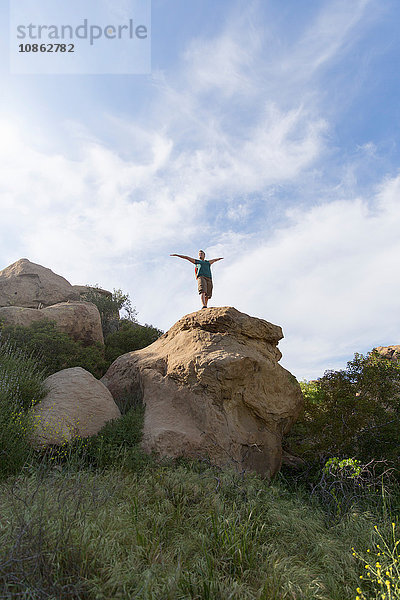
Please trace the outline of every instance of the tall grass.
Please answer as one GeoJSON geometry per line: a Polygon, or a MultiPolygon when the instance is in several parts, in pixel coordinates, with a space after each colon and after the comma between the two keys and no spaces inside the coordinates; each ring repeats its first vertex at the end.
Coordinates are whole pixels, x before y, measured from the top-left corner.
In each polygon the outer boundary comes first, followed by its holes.
{"type": "Polygon", "coordinates": [[[333,524],[328,523],[322,508],[289,490],[279,482],[269,484],[256,476],[249,475],[242,478],[232,472],[224,472],[204,466],[152,463],[135,471],[123,467],[118,469],[71,471],[60,465],[22,476],[15,482],[4,482],[0,488],[0,513],[2,517],[0,531],[0,598],[26,597],[29,589],[38,599],[51,597],[102,600],[114,598],[142,600],[155,599],[245,599],[340,600],[354,598],[363,568],[351,548],[369,548],[375,538],[378,516],[352,510],[333,524]]]}
{"type": "Polygon", "coordinates": [[[31,354],[25,352],[10,341],[10,340],[3,338],[0,332],[0,392],[6,397],[12,398],[16,408],[23,410],[27,410],[44,396],[45,392],[43,386],[43,381],[46,376],[45,370],[40,366],[40,362],[31,354]]]}
{"type": "Polygon", "coordinates": [[[30,428],[30,424],[27,414],[27,410],[42,398],[45,393],[43,382],[45,374],[33,356],[27,354],[13,345],[10,341],[3,340],[0,335],[0,479],[12,474],[19,473],[32,454],[28,440],[30,428]]]}

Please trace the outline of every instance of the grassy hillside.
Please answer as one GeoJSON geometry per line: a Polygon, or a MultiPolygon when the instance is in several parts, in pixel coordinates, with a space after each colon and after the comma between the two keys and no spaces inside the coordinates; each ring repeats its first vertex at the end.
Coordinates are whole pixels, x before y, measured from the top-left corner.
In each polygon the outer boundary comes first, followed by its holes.
{"type": "Polygon", "coordinates": [[[129,449],[119,456],[116,467],[101,469],[89,467],[85,456],[44,457],[15,478],[5,480],[0,487],[1,530],[0,598],[149,599],[341,599],[363,597],[356,589],[361,586],[367,598],[399,598],[398,566],[391,557],[377,557],[381,534],[392,550],[392,522],[398,510],[398,489],[392,486],[390,499],[380,496],[380,502],[354,498],[347,510],[326,511],[319,495],[311,496],[303,486],[297,487],[279,477],[271,484],[253,475],[240,476],[228,470],[216,470],[202,463],[180,464],[157,463],[150,459],[131,460],[129,449]],[[392,575],[384,577],[397,592],[381,597],[379,581],[369,583],[364,563],[356,554],[373,564],[381,562],[387,572],[394,568],[392,575]]]}
{"type": "Polygon", "coordinates": [[[388,458],[384,456],[385,435],[391,435],[397,408],[395,373],[388,364],[377,363],[376,378],[370,370],[371,361],[364,364],[361,377],[331,376],[325,381],[305,385],[306,411],[287,444],[303,453],[304,465],[300,470],[284,469],[271,483],[253,474],[240,474],[210,466],[207,461],[161,461],[143,454],[139,447],[144,407],[134,403],[120,420],[107,425],[97,436],[40,453],[31,450],[25,440],[30,429],[25,410],[42,397],[43,364],[0,338],[0,442],[0,598],[33,600],[192,599],[358,600],[400,599],[398,514],[400,505],[400,487],[392,437],[387,439],[388,458]],[[335,436],[335,418],[344,423],[358,444],[360,456],[344,454],[349,435],[335,436]],[[390,378],[381,380],[385,394],[379,395],[379,408],[371,419],[365,403],[374,402],[371,383],[382,379],[383,371],[390,378]],[[363,416],[359,426],[354,418],[354,398],[362,398],[363,416]],[[374,428],[380,432],[375,447],[372,443],[374,428]]]}

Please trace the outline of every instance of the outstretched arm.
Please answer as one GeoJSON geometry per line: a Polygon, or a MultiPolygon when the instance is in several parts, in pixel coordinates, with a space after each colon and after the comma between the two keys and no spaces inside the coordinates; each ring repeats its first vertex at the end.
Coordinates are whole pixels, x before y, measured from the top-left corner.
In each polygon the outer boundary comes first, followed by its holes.
{"type": "Polygon", "coordinates": [[[218,258],[210,260],[209,263],[212,264],[218,261],[223,259],[223,257],[219,258],[218,258]]]}
{"type": "Polygon", "coordinates": [[[185,259],[189,261],[194,264],[195,264],[195,259],[188,256],[176,254],[172,254],[169,256],[174,256],[179,257],[183,259],[185,259]]]}

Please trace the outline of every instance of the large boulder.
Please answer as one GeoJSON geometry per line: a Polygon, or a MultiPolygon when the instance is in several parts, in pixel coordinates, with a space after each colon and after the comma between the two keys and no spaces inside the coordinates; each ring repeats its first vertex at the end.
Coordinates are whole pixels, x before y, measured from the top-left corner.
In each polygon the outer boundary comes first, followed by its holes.
{"type": "Polygon", "coordinates": [[[45,382],[48,392],[44,399],[29,411],[33,421],[33,429],[32,442],[35,447],[44,447],[50,445],[60,445],[77,437],[85,438],[96,434],[108,421],[119,418],[121,414],[110,393],[104,385],[91,374],[81,367],[75,367],[62,370],[48,377],[45,382]]]}
{"type": "Polygon", "coordinates": [[[11,306],[0,308],[0,321],[2,321],[7,325],[15,325],[28,326],[32,323],[37,321],[50,320],[54,321],[59,329],[69,335],[77,341],[82,341],[84,345],[90,345],[96,342],[104,343],[100,314],[97,308],[93,303],[85,302],[66,302],[53,305],[40,310],[36,309],[11,306]]]}
{"type": "Polygon", "coordinates": [[[53,305],[62,302],[80,300],[80,294],[66,279],[47,268],[31,262],[27,259],[23,258],[4,269],[0,273],[0,306],[16,306],[30,308],[36,308],[53,305]]]}
{"type": "Polygon", "coordinates": [[[303,402],[300,387],[294,376],[278,364],[281,354],[276,345],[283,336],[281,328],[261,319],[251,317],[230,306],[197,311],[182,318],[165,334],[148,347],[119,357],[110,367],[102,380],[116,399],[121,399],[132,394],[142,396],[145,407],[145,415],[142,445],[146,452],[157,451],[161,456],[207,458],[217,465],[235,465],[240,471],[253,470],[265,476],[272,476],[279,470],[282,458],[282,436],[288,431],[300,412],[303,402]]]}

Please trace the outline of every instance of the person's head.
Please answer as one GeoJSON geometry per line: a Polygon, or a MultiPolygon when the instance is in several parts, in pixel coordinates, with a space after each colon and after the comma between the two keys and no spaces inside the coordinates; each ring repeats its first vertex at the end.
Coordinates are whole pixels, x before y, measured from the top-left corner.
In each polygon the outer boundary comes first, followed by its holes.
{"type": "Polygon", "coordinates": [[[198,255],[200,260],[204,260],[205,258],[205,252],[203,250],[199,250],[199,251],[198,255]]]}

